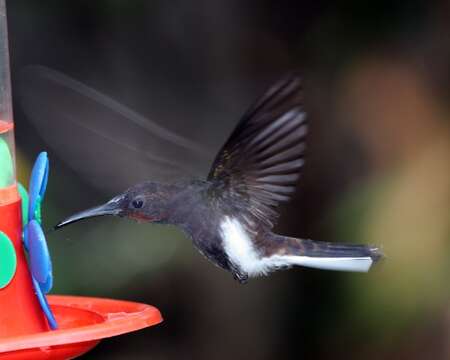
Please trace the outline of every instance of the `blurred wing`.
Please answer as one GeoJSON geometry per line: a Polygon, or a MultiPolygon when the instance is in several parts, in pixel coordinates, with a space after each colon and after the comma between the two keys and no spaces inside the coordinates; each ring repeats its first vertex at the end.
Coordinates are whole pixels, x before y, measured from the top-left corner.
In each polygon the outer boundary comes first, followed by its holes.
{"type": "Polygon", "coordinates": [[[295,190],[295,185],[299,177],[301,169],[304,163],[303,157],[305,148],[304,140],[307,132],[306,115],[302,108],[301,80],[296,76],[289,76],[279,82],[267,91],[245,114],[217,156],[210,171],[208,179],[214,184],[214,196],[219,196],[223,198],[237,197],[244,198],[248,205],[244,210],[252,217],[258,219],[271,228],[274,224],[278,215],[276,210],[280,202],[287,201],[295,190]]]}
{"type": "Polygon", "coordinates": [[[197,144],[181,136],[146,118],[105,95],[59,72],[40,66],[29,66],[22,72],[20,82],[20,99],[23,110],[38,132],[49,145],[74,170],[97,188],[113,192],[122,191],[127,187],[145,180],[167,181],[198,174],[206,167],[207,161],[204,156],[209,152],[197,144]]]}

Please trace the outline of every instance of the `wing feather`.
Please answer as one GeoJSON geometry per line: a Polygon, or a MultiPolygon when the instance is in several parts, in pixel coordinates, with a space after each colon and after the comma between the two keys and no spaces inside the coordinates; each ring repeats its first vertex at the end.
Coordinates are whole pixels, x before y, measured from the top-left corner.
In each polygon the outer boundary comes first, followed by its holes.
{"type": "Polygon", "coordinates": [[[147,118],[104,94],[58,71],[41,66],[28,66],[20,74],[20,101],[25,114],[36,130],[54,151],[60,157],[78,174],[93,186],[112,195],[134,184],[150,179],[163,182],[192,176],[199,177],[208,167],[208,149],[188,138],[170,130],[160,122],[147,118]]]}
{"type": "Polygon", "coordinates": [[[278,216],[277,208],[281,202],[288,201],[295,191],[295,187],[300,175],[300,171],[304,164],[305,138],[307,133],[306,114],[303,110],[301,81],[298,76],[292,75],[285,78],[272,87],[246,112],[217,156],[210,171],[208,179],[213,185],[213,196],[226,200],[231,198],[247,202],[243,217],[253,223],[255,218],[269,227],[273,226],[278,216]]]}

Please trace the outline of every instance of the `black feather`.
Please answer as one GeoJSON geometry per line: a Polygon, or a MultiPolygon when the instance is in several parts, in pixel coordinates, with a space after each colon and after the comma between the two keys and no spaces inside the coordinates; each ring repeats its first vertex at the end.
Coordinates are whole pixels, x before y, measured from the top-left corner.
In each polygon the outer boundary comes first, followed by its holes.
{"type": "Polygon", "coordinates": [[[213,183],[212,196],[223,200],[240,198],[248,203],[246,214],[255,217],[268,227],[272,227],[278,216],[277,209],[280,202],[288,201],[295,190],[295,185],[299,177],[301,169],[304,163],[305,137],[307,133],[306,114],[302,108],[302,93],[301,82],[298,76],[293,75],[285,78],[271,88],[246,112],[217,156],[209,173],[208,180],[213,183]]]}

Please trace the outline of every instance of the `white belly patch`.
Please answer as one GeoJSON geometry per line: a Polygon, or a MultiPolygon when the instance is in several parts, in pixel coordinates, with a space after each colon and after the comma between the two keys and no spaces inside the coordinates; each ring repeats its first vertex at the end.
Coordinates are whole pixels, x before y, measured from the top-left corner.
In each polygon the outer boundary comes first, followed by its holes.
{"type": "Polygon", "coordinates": [[[244,272],[250,276],[255,276],[266,273],[270,270],[265,262],[261,258],[254,246],[249,233],[238,219],[226,216],[222,221],[220,225],[224,249],[228,257],[234,265],[238,266],[241,271],[244,272]]]}

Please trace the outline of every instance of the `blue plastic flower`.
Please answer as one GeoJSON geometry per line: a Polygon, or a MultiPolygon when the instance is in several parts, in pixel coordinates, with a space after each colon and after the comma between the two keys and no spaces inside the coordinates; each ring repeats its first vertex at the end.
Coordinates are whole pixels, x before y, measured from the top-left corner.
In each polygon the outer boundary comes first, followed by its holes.
{"type": "Polygon", "coordinates": [[[34,219],[41,223],[41,216],[40,205],[43,200],[48,181],[49,165],[48,157],[46,152],[41,152],[37,158],[32,170],[29,187],[29,201],[28,222],[34,219]]]}
{"type": "Polygon", "coordinates": [[[27,226],[28,230],[28,241],[29,247],[28,251],[30,255],[30,268],[33,276],[39,284],[41,289],[44,293],[48,293],[51,289],[53,284],[52,270],[52,266],[46,240],[41,225],[34,219],[29,222],[27,226]]]}
{"type": "Polygon", "coordinates": [[[33,167],[30,181],[29,190],[28,222],[24,228],[24,245],[28,255],[29,260],[28,264],[31,275],[34,288],[42,309],[46,316],[49,324],[52,329],[56,329],[57,325],[56,321],[47,302],[45,295],[51,290],[53,283],[52,266],[45,236],[41,226],[41,212],[40,207],[45,194],[48,179],[49,165],[47,153],[42,151],[39,155],[33,167]]]}
{"type": "Polygon", "coordinates": [[[56,320],[48,304],[45,294],[38,290],[40,286],[34,278],[32,278],[32,282],[36,292],[36,296],[37,296],[42,309],[43,310],[46,317],[49,325],[51,329],[56,330],[58,327],[56,320]]]}

